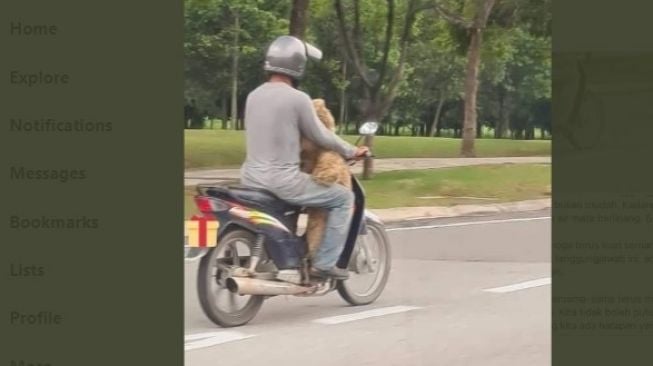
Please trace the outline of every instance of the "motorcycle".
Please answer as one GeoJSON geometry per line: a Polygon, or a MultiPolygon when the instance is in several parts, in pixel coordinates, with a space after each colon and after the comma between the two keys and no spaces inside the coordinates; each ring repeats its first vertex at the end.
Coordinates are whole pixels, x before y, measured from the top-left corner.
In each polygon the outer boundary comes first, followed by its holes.
{"type": "MultiPolygon", "coordinates": [[[[299,217],[304,210],[281,200],[268,191],[243,186],[199,185],[195,202],[199,210],[206,219],[217,220],[217,244],[213,247],[204,249],[197,257],[201,258],[199,263],[197,287],[201,307],[206,316],[219,326],[231,327],[244,325],[254,318],[267,298],[281,295],[308,296],[321,296],[336,290],[346,302],[354,306],[370,304],[380,296],[388,279],[391,262],[390,247],[384,225],[375,215],[365,209],[365,194],[358,179],[352,173],[352,188],[355,198],[354,214],[345,245],[337,264],[339,268],[348,268],[350,275],[347,280],[320,279],[309,276],[310,261],[304,236],[297,234],[299,217]],[[277,276],[280,270],[300,267],[301,281],[286,282],[277,276]]],[[[366,122],[359,130],[360,137],[374,135],[379,125],[374,122],[366,122]]]]}

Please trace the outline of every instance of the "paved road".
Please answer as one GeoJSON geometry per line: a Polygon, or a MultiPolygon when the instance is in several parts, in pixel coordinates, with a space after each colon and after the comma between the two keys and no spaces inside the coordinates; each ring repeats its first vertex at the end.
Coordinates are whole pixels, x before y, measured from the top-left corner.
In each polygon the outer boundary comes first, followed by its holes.
{"type": "MultiPolygon", "coordinates": [[[[541,157],[503,157],[481,158],[411,158],[377,159],[374,162],[374,169],[378,172],[400,170],[431,169],[477,165],[496,164],[542,163],[547,164],[551,164],[551,158],[545,156],[541,157]]],[[[239,169],[208,169],[206,170],[190,170],[185,172],[185,186],[191,186],[202,183],[212,183],[217,181],[226,180],[239,179],[239,169]]],[[[362,164],[358,164],[351,169],[355,173],[360,173],[362,170],[362,164]]]]}
{"type": "Polygon", "coordinates": [[[195,291],[196,263],[186,263],[186,366],[225,365],[286,365],[290,366],[375,365],[429,366],[436,365],[531,366],[550,365],[550,227],[549,210],[519,214],[417,221],[391,227],[389,233],[393,251],[393,265],[390,279],[384,293],[375,304],[363,307],[349,307],[334,293],[318,298],[277,297],[267,301],[256,318],[244,327],[224,329],[215,326],[204,317],[198,306],[195,291]]]}

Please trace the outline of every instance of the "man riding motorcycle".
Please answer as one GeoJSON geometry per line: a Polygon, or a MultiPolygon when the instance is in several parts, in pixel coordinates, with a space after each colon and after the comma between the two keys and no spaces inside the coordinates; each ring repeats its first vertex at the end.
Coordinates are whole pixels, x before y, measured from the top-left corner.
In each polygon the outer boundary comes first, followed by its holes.
{"type": "MultiPolygon", "coordinates": [[[[368,151],[368,147],[356,147],[346,142],[325,127],[319,120],[309,96],[296,88],[304,74],[308,58],[320,60],[322,53],[319,49],[292,36],[281,36],[272,42],[266,51],[264,69],[267,73],[267,81],[248,94],[245,110],[247,156],[241,168],[242,185],[269,190],[282,200],[298,206],[323,208],[329,211],[324,238],[312,261],[311,275],[323,278],[345,279],[349,276],[347,269],[336,268],[336,263],[343,249],[350,224],[354,193],[344,187],[336,184],[328,186],[318,184],[307,174],[300,171],[300,138],[304,137],[322,148],[335,151],[348,159],[363,159],[368,151]]],[[[292,283],[300,280],[299,270],[287,269],[279,272],[278,278],[292,283]]]]}

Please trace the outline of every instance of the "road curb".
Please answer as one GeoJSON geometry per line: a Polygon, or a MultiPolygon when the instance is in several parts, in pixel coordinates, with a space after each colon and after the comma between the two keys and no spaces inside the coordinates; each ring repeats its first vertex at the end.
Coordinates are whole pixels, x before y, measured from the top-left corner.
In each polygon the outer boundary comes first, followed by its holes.
{"type": "Polygon", "coordinates": [[[461,205],[446,207],[439,206],[429,207],[406,207],[383,209],[371,209],[370,211],[376,215],[383,221],[387,223],[411,220],[433,218],[441,218],[465,216],[474,216],[517,212],[534,211],[546,209],[551,207],[551,198],[530,200],[492,204],[478,205],[461,205]]]}

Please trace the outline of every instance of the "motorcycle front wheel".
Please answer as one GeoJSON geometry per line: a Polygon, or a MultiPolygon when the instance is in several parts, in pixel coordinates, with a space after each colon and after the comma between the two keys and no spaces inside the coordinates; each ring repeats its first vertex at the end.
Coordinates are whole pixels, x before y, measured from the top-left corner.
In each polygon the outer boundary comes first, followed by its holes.
{"type": "Polygon", "coordinates": [[[337,290],[341,297],[350,304],[356,306],[369,304],[373,302],[380,296],[384,289],[389,276],[391,265],[391,253],[390,244],[386,234],[385,228],[380,224],[368,221],[367,226],[368,231],[366,235],[359,235],[349,267],[350,273],[349,279],[337,282],[337,290]]]}
{"type": "Polygon", "coordinates": [[[243,296],[230,292],[226,285],[225,267],[233,266],[248,267],[252,248],[255,242],[255,235],[245,230],[234,230],[223,236],[215,247],[201,259],[198,271],[198,293],[201,307],[208,318],[218,325],[224,327],[233,327],[243,325],[251,321],[259,311],[264,300],[264,296],[247,295],[243,296]]]}

